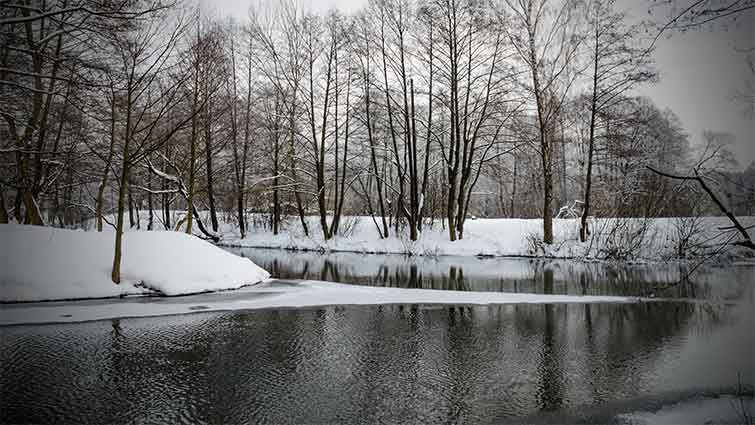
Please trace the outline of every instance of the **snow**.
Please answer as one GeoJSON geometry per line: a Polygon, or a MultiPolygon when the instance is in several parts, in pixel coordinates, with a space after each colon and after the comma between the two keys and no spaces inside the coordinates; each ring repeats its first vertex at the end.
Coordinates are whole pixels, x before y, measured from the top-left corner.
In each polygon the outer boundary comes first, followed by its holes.
{"type": "MultiPolygon", "coordinates": [[[[284,217],[280,233],[275,236],[269,227],[269,215],[254,213],[247,217],[248,234],[242,240],[234,215],[219,214],[220,226],[216,234],[220,239],[219,246],[280,249],[326,252],[349,252],[367,254],[405,254],[419,256],[454,256],[535,257],[598,260],[617,260],[627,262],[659,262],[702,259],[717,251],[722,244],[738,240],[740,236],[733,231],[721,232],[719,228],[732,226],[727,217],[701,217],[694,225],[699,228],[689,240],[691,247],[684,252],[684,258],[679,258],[680,234],[676,231],[684,219],[676,218],[639,219],[635,218],[589,218],[591,236],[585,244],[579,241],[579,218],[553,219],[554,245],[542,246],[543,223],[541,219],[493,218],[470,218],[465,221],[464,238],[453,242],[449,240],[448,232],[438,219],[432,227],[426,225],[416,241],[410,241],[405,229],[397,237],[391,225],[389,238],[381,239],[372,218],[368,216],[342,216],[340,234],[325,242],[320,230],[319,216],[306,216],[310,235],[305,235],[298,216],[284,217]]],[[[753,252],[740,247],[729,247],[707,262],[753,261],[753,252]]],[[[755,217],[738,217],[745,227],[751,226],[750,234],[755,240],[755,217]]],[[[154,228],[162,228],[162,210],[154,210],[154,228]]],[[[186,211],[171,210],[171,225],[176,224],[186,211]]],[[[147,211],[140,211],[141,228],[147,228],[147,211]]],[[[203,222],[209,223],[209,212],[202,211],[203,222]]],[[[194,233],[201,235],[196,227],[194,233]]]]}
{"type": "MultiPolygon", "coordinates": [[[[342,218],[342,229],[347,227],[344,223],[355,222],[350,233],[325,241],[322,237],[316,217],[309,217],[310,236],[305,236],[297,217],[286,220],[281,234],[275,235],[267,229],[251,228],[245,238],[241,239],[236,224],[223,223],[219,232],[222,236],[221,245],[241,247],[270,248],[339,252],[410,254],[424,256],[454,255],[459,256],[524,256],[590,259],[618,259],[628,261],[665,261],[678,258],[679,237],[675,228],[679,223],[675,218],[641,219],[594,219],[591,224],[592,238],[585,243],[579,242],[579,219],[554,219],[554,245],[543,248],[534,242],[542,239],[542,219],[469,219],[465,222],[464,239],[450,242],[448,232],[437,223],[431,228],[425,228],[417,241],[411,241],[405,236],[397,237],[391,228],[391,237],[381,240],[371,217],[348,217],[342,218]],[[637,230],[648,225],[642,237],[637,237],[637,230]]],[[[731,225],[725,217],[706,217],[700,221],[701,230],[691,241],[704,246],[697,250],[690,249],[685,253],[691,258],[699,258],[714,251],[731,236],[731,232],[723,234],[717,228],[731,225]]],[[[748,254],[745,249],[733,249],[728,252],[736,259],[748,254]]],[[[741,221],[746,226],[755,223],[755,217],[741,217],[741,221]]],[[[249,220],[252,227],[256,220],[249,220]]]]}
{"type": "Polygon", "coordinates": [[[745,423],[746,419],[752,420],[755,410],[755,400],[748,398],[741,399],[733,396],[724,396],[717,398],[699,398],[664,407],[656,412],[635,412],[618,416],[620,419],[632,424],[645,425],[668,424],[679,424],[696,425],[715,424],[719,425],[728,424],[740,424],[745,423]]]}
{"type": "Polygon", "coordinates": [[[480,305],[538,303],[631,303],[641,301],[634,297],[550,295],[519,293],[483,292],[372,287],[317,281],[266,281],[259,284],[232,291],[173,298],[140,297],[121,300],[98,300],[94,301],[20,304],[0,306],[0,325],[76,322],[108,319],[120,317],[142,317],[216,311],[314,307],[334,305],[420,304],[465,305],[480,305]]]}
{"type": "Polygon", "coordinates": [[[183,233],[167,231],[136,231],[126,232],[123,239],[122,276],[121,284],[115,285],[110,278],[114,249],[114,232],[86,232],[45,227],[9,224],[0,226],[1,253],[0,258],[0,302],[114,297],[157,292],[166,295],[178,295],[239,288],[268,278],[269,274],[249,260],[232,254],[200,239],[183,233]]]}

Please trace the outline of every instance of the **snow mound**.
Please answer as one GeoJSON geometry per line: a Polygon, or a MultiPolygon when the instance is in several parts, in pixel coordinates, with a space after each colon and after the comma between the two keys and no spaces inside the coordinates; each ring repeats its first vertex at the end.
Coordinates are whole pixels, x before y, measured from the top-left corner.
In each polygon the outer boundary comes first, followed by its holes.
{"type": "Polygon", "coordinates": [[[16,225],[0,225],[0,301],[6,302],[115,297],[119,296],[157,292],[166,295],[177,295],[239,288],[269,278],[269,274],[249,260],[230,253],[198,238],[183,233],[167,231],[134,231],[123,233],[122,281],[120,285],[113,284],[110,278],[114,249],[114,232],[86,232],[45,227],[16,225]]]}

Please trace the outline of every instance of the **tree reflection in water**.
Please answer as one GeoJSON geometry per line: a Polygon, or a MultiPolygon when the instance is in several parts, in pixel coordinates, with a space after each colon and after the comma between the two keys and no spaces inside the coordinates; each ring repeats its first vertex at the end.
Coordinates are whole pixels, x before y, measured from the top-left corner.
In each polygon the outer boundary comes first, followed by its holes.
{"type": "MultiPolygon", "coordinates": [[[[751,363],[751,352],[735,348],[752,343],[751,320],[729,305],[663,302],[638,304],[453,306],[378,306],[212,313],[79,324],[3,328],[0,344],[0,422],[117,422],[123,418],[169,422],[266,422],[371,423],[464,422],[487,423],[553,410],[608,403],[651,395],[657,397],[687,391],[716,391],[736,385],[736,374],[751,363]],[[706,346],[712,338],[721,346],[714,354],[733,346],[726,355],[697,357],[693,346],[706,346]]],[[[544,291],[556,292],[556,271],[543,270],[544,291]]]]}
{"type": "Polygon", "coordinates": [[[388,287],[438,289],[448,290],[544,293],[583,295],[604,295],[645,296],[652,292],[658,297],[738,300],[749,286],[745,278],[753,273],[750,267],[712,268],[701,268],[682,284],[675,284],[687,274],[687,266],[683,264],[622,265],[603,263],[590,263],[562,260],[545,260],[502,258],[444,257],[410,257],[399,255],[365,255],[350,253],[331,253],[327,254],[259,249],[236,249],[232,251],[246,256],[271,272],[274,277],[286,279],[309,279],[388,287]],[[670,286],[667,290],[660,291],[656,288],[670,286]],[[553,280],[546,283],[546,278],[553,280]]]}

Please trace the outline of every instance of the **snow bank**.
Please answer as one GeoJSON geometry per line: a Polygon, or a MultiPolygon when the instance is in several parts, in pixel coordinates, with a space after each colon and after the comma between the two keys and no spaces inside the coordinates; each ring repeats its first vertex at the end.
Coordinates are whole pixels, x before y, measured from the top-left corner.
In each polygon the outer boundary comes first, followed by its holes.
{"type": "Polygon", "coordinates": [[[621,415],[617,418],[631,424],[653,425],[658,424],[684,424],[691,425],[722,424],[742,424],[751,419],[755,413],[755,400],[748,398],[742,399],[732,396],[723,396],[719,398],[705,398],[695,399],[664,407],[656,412],[637,412],[621,415]]]}
{"type": "Polygon", "coordinates": [[[113,284],[110,278],[114,247],[114,232],[86,232],[35,226],[11,225],[0,225],[0,301],[26,301],[113,297],[154,292],[170,295],[176,295],[237,288],[266,279],[269,274],[249,260],[232,254],[199,239],[182,233],[166,231],[141,232],[135,231],[125,233],[123,241],[122,281],[120,285],[113,284]]]}
{"type": "MultiPolygon", "coordinates": [[[[591,224],[592,238],[585,243],[578,242],[579,219],[554,219],[554,244],[546,248],[536,242],[542,239],[542,219],[468,219],[465,223],[464,239],[450,242],[447,231],[437,223],[432,229],[426,228],[417,241],[411,241],[404,235],[396,238],[392,229],[390,238],[380,239],[371,217],[345,217],[341,223],[350,223],[350,233],[325,241],[322,237],[316,217],[309,217],[310,236],[305,236],[299,220],[289,219],[278,236],[265,229],[252,229],[242,240],[234,223],[226,223],[221,226],[222,243],[227,246],[363,253],[387,253],[438,256],[444,255],[467,256],[524,256],[566,258],[607,259],[630,261],[665,261],[679,258],[680,250],[684,258],[700,258],[718,249],[722,243],[730,242],[731,232],[723,233],[717,228],[731,225],[725,217],[707,217],[699,220],[695,234],[685,241],[681,221],[674,218],[640,219],[594,219],[591,224]]],[[[732,248],[728,253],[734,259],[750,253],[743,249],[732,248]]],[[[741,217],[743,225],[755,224],[755,217],[741,217]]]]}
{"type": "Polygon", "coordinates": [[[540,303],[631,303],[641,301],[635,297],[551,295],[519,293],[483,292],[372,287],[316,281],[267,281],[262,283],[236,291],[175,298],[136,298],[121,300],[103,300],[85,303],[48,303],[11,305],[0,309],[0,325],[74,322],[110,319],[120,317],[142,317],[218,311],[313,307],[336,305],[416,304],[473,305],[540,303]]]}
{"type": "MultiPolygon", "coordinates": [[[[420,256],[516,256],[572,259],[615,260],[627,262],[663,262],[671,260],[702,259],[715,252],[717,262],[726,263],[743,259],[753,261],[753,251],[734,246],[717,253],[721,245],[737,240],[739,236],[733,230],[721,231],[719,227],[731,227],[727,217],[673,218],[594,218],[590,220],[591,237],[584,243],[579,242],[579,219],[554,219],[554,244],[547,246],[542,245],[543,227],[541,219],[493,218],[466,219],[463,239],[451,242],[445,229],[438,220],[431,228],[427,225],[417,241],[410,241],[406,230],[397,237],[391,227],[391,235],[385,239],[380,238],[372,218],[368,216],[343,216],[340,227],[342,234],[325,242],[320,231],[319,216],[306,216],[310,235],[305,235],[298,217],[291,216],[284,218],[280,234],[274,236],[269,227],[269,215],[253,213],[248,219],[248,232],[245,238],[241,239],[235,218],[222,214],[219,230],[220,246],[283,249],[328,252],[350,252],[366,254],[406,254],[420,256]]],[[[162,228],[162,211],[155,210],[153,227],[162,228]]],[[[746,228],[755,224],[755,217],[738,217],[746,228]]],[[[177,223],[186,213],[182,211],[172,211],[172,223],[177,223]]],[[[145,229],[148,223],[147,212],[141,211],[139,223],[145,229]]],[[[750,236],[755,239],[755,225],[750,229],[750,236]]],[[[209,212],[203,211],[204,222],[208,221],[209,212]]],[[[113,231],[108,225],[105,231],[113,231]]]]}

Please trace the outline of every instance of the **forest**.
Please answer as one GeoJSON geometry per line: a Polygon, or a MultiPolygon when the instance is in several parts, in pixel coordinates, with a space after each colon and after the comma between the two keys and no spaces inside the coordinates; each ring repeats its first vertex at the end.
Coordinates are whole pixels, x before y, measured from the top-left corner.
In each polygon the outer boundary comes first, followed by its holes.
{"type": "MultiPolygon", "coordinates": [[[[733,136],[720,128],[704,132],[704,146],[692,146],[676,114],[635,93],[637,87],[659,81],[652,55],[655,41],[665,33],[731,18],[741,2],[728,2],[715,10],[702,8],[659,12],[662,24],[634,19],[609,0],[373,0],[354,13],[313,12],[295,0],[254,3],[245,19],[223,18],[207,4],[159,0],[61,0],[3,2],[0,18],[0,221],[73,228],[117,229],[116,248],[125,228],[181,229],[218,243],[220,222],[234,224],[242,238],[260,228],[277,235],[293,225],[327,240],[346,231],[351,216],[369,216],[380,239],[397,234],[414,242],[427,227],[441,226],[450,241],[464,239],[467,220],[479,217],[542,218],[542,244],[553,244],[553,220],[567,216],[580,219],[580,240],[587,240],[591,217],[695,217],[709,215],[755,215],[755,164],[739,164],[730,148],[733,136]],[[672,179],[693,174],[706,181],[714,200],[691,178],[672,179]]],[[[742,108],[753,108],[752,81],[743,81],[742,108]]],[[[748,62],[755,76],[752,51],[748,62]]]]}

